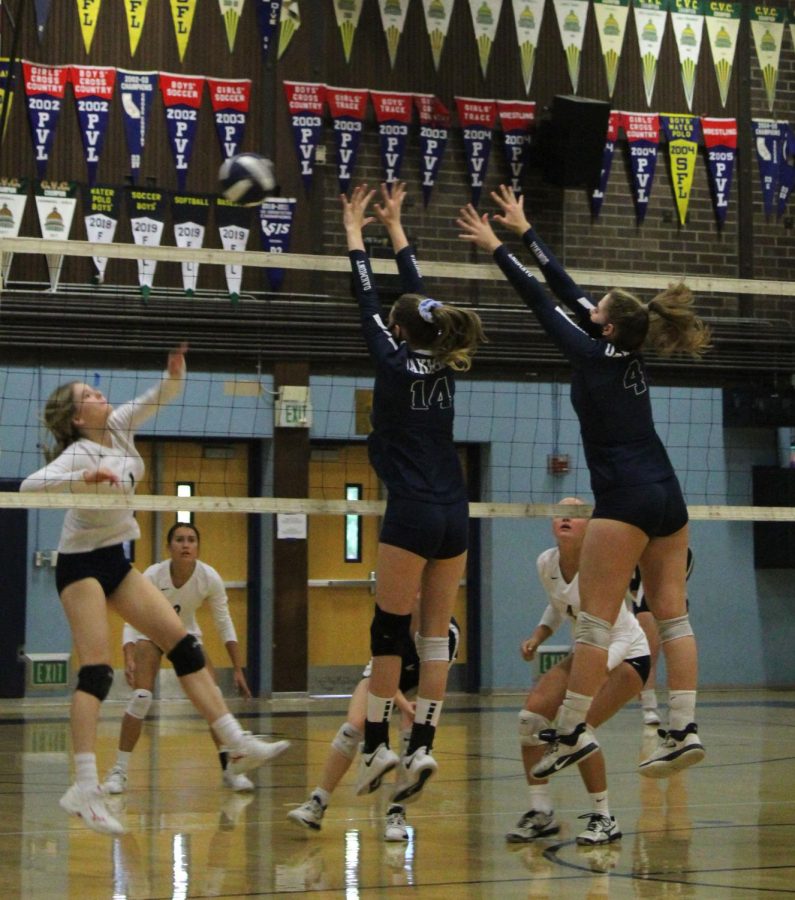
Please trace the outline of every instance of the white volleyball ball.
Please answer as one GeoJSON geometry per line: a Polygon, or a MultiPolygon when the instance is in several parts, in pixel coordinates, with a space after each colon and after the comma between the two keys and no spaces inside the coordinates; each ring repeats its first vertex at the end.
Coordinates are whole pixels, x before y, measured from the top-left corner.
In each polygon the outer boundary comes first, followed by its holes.
{"type": "Polygon", "coordinates": [[[272,160],[255,153],[247,152],[235,155],[225,160],[219,169],[219,178],[222,195],[231,202],[246,206],[257,206],[263,201],[268,193],[274,189],[276,182],[272,160]]]}

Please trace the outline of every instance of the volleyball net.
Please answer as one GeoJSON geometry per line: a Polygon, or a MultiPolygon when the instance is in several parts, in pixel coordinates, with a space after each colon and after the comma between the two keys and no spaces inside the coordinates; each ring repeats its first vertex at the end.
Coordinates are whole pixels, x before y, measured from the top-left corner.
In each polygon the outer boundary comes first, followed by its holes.
{"type": "MultiPolygon", "coordinates": [[[[15,351],[0,374],[0,476],[8,488],[42,466],[48,437],[40,419],[49,393],[63,382],[81,381],[100,388],[115,407],[144,393],[161,375],[151,354],[161,354],[204,322],[190,344],[201,351],[188,359],[188,375],[182,396],[158,411],[138,432],[149,474],[134,497],[0,491],[0,507],[49,508],[121,506],[163,513],[227,513],[379,516],[383,510],[384,490],[368,470],[365,448],[372,381],[350,294],[348,259],[343,255],[305,255],[13,238],[0,238],[0,268],[5,276],[0,302],[0,328],[15,351]],[[309,488],[305,497],[275,496],[265,446],[287,428],[304,430],[309,439],[309,488]],[[255,270],[295,271],[311,289],[286,293],[242,290],[232,310],[222,285],[227,267],[255,270]],[[308,385],[277,385],[272,360],[305,358],[309,360],[308,385]],[[10,260],[31,255],[46,258],[48,280],[13,276],[10,260]],[[90,286],[91,258],[102,257],[120,277],[99,287],[90,286]],[[137,293],[141,262],[157,263],[158,277],[144,298],[137,293]],[[325,341],[330,345],[322,365],[313,366],[311,354],[325,341]],[[267,338],[280,326],[285,336],[280,344],[267,345],[267,338]],[[54,266],[61,272],[84,273],[79,278],[50,278],[54,266]],[[195,278],[195,290],[184,292],[186,271],[195,278]],[[261,459],[254,478],[251,453],[256,446],[261,459]],[[339,319],[344,307],[350,321],[350,336],[339,319]],[[85,324],[77,336],[70,329],[76,320],[85,324]],[[227,332],[227,322],[236,322],[240,332],[227,332]],[[355,341],[356,360],[345,341],[355,341]],[[103,316],[105,331],[95,326],[103,316]]],[[[490,262],[422,261],[423,274],[441,296],[451,290],[467,304],[473,284],[490,294],[477,308],[492,317],[497,336],[476,358],[472,372],[457,381],[455,434],[469,478],[478,485],[470,513],[479,518],[546,517],[561,511],[557,501],[571,494],[590,501],[590,484],[581,449],[578,424],[569,400],[567,366],[549,341],[534,343],[517,365],[499,367],[506,340],[528,345],[521,328],[530,328],[533,320],[490,262]]],[[[795,506],[754,504],[752,471],[755,466],[781,467],[786,451],[775,428],[732,428],[724,422],[724,385],[703,377],[698,363],[681,364],[675,385],[659,383],[651,390],[656,424],[681,481],[693,520],[795,522],[795,506]]],[[[795,283],[704,277],[686,279],[698,295],[795,296],[795,283]]],[[[641,293],[662,289],[678,276],[571,269],[572,278],[595,292],[618,285],[641,293]]],[[[393,260],[373,258],[373,271],[392,288],[393,260]]]]}

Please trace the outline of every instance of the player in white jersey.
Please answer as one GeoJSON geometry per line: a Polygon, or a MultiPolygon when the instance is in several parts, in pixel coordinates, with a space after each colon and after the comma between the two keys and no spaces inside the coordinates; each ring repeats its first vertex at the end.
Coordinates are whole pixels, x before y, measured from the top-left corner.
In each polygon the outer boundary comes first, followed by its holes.
{"type": "MultiPolygon", "coordinates": [[[[527,842],[557,833],[560,827],[555,819],[546,778],[533,777],[532,770],[544,754],[546,746],[556,738],[550,724],[566,692],[573,657],[570,653],[565,659],[546,672],[528,694],[524,709],[519,713],[519,736],[524,767],[529,788],[530,808],[505,838],[512,843],[527,842]]],[[[521,652],[525,660],[532,661],[538,648],[566,621],[575,622],[580,610],[578,575],[581,546],[589,520],[585,518],[553,518],[553,531],[557,545],[541,553],[537,561],[538,574],[547,595],[548,605],[531,637],[522,643],[521,652]]],[[[592,730],[605,722],[638,693],[648,676],[650,664],[649,646],[643,631],[632,614],[623,604],[611,631],[607,665],[608,677],[595,697],[587,718],[587,727],[592,730]]],[[[615,818],[609,813],[605,761],[600,749],[579,761],[580,772],[593,804],[593,811],[580,817],[588,820],[588,826],[577,838],[578,844],[591,845],[614,842],[622,836],[615,818]]],[[[582,500],[567,497],[560,503],[582,505],[582,500]]]]}
{"type": "MultiPolygon", "coordinates": [[[[202,645],[202,633],[196,618],[196,612],[205,602],[209,605],[219,637],[225,645],[234,670],[235,687],[243,697],[251,698],[251,693],[244,674],[235,627],[229,612],[228,600],[222,579],[216,570],[199,559],[200,533],[194,524],[176,523],[169,529],[166,541],[171,557],[147,568],[144,574],[169,600],[188,632],[202,645]]],[[[125,659],[125,675],[133,691],[122,721],[117,758],[103,785],[104,790],[111,794],[122,794],[126,787],[130,757],[139,739],[144,721],[152,701],[155,682],[162,660],[162,650],[142,634],[126,623],[122,637],[125,659]]],[[[229,766],[229,755],[211,729],[211,735],[218,749],[224,785],[236,791],[251,791],[255,786],[245,774],[235,774],[229,766]]],[[[215,678],[214,669],[205,649],[205,664],[215,678]]]]}
{"type": "MultiPolygon", "coordinates": [[[[101,833],[120,834],[125,829],[108,810],[98,780],[95,747],[100,706],[110,690],[113,677],[107,607],[112,608],[166,651],[188,697],[224,743],[234,749],[231,764],[236,772],[250,771],[288,748],[288,741],[266,743],[244,732],[227,707],[205,665],[203,653],[194,636],[189,635],[170,603],[125,557],[123,544],[141,536],[131,507],[108,507],[96,510],[77,508],[67,510],[58,547],[56,584],[81,664],[71,708],[72,742],[77,779],[60,800],[61,808],[82,818],[87,826],[101,833]]],[[[135,400],[115,409],[98,389],[79,381],[63,384],[52,392],[45,407],[44,421],[56,444],[47,454],[48,464],[25,479],[19,490],[57,493],[131,495],[144,473],[144,463],[134,444],[134,432],[164,404],[180,394],[185,375],[185,345],[170,353],[163,381],[135,400]]]]}

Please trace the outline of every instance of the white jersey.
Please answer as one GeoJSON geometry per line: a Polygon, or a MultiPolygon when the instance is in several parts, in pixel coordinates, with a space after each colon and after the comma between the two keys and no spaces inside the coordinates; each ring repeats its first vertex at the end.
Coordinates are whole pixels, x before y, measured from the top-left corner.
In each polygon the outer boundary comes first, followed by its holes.
{"type": "MultiPolygon", "coordinates": [[[[183,377],[172,378],[166,373],[162,381],[138,398],[112,411],[107,422],[107,428],[112,444],[107,446],[82,438],[69,445],[56,459],[26,478],[20,487],[21,491],[117,495],[134,493],[136,485],[143,477],[145,470],[143,461],[134,444],[134,433],[141,424],[156,413],[160,406],[178,396],[182,389],[183,377]],[[85,483],[85,472],[95,472],[100,466],[118,475],[119,485],[85,483]]],[[[58,546],[59,553],[82,553],[140,538],[140,530],[132,509],[67,509],[58,546]]]]}
{"type": "MultiPolygon", "coordinates": [[[[580,603],[578,575],[570,582],[566,582],[560,570],[559,548],[553,547],[541,553],[538,558],[537,565],[539,577],[548,597],[548,605],[541,618],[539,624],[548,627],[553,633],[558,630],[566,619],[575,622],[580,611],[580,603]]],[[[626,659],[651,654],[645,634],[636,619],[622,602],[617,618],[611,630],[608,654],[608,671],[612,670],[626,659]]]]}
{"type": "MultiPolygon", "coordinates": [[[[178,588],[174,586],[171,575],[171,560],[165,560],[147,568],[143,574],[164,594],[177,612],[187,631],[201,641],[202,633],[196,618],[196,612],[205,602],[209,604],[220,640],[225,644],[230,641],[237,641],[236,631],[229,611],[228,600],[223,582],[218,572],[212,567],[198,560],[191,576],[185,584],[178,588]]],[[[146,637],[127,623],[123,630],[122,644],[133,643],[146,637]]]]}

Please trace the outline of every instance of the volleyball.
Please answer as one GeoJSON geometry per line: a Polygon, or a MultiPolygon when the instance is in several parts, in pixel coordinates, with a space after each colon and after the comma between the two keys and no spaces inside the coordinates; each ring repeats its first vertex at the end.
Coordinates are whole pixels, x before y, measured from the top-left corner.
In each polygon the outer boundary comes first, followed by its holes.
{"type": "Polygon", "coordinates": [[[274,166],[271,160],[259,154],[248,152],[235,155],[225,160],[219,169],[219,178],[222,196],[231,202],[246,206],[258,206],[275,186],[274,166]]]}

